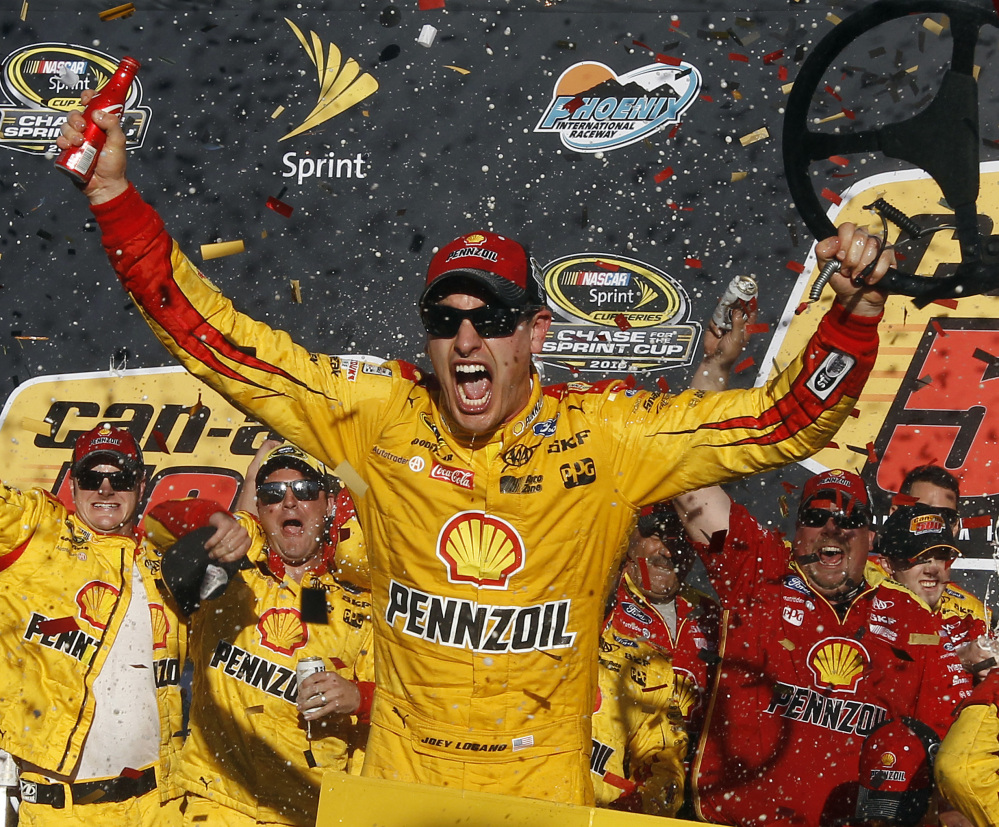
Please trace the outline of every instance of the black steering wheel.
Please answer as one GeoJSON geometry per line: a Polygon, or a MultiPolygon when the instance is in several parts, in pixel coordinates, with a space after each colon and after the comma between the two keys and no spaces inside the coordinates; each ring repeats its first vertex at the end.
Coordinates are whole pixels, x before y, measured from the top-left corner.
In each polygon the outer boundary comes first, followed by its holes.
{"type": "Polygon", "coordinates": [[[977,82],[973,74],[975,49],[983,26],[999,26],[999,16],[989,0],[986,7],[971,0],[878,0],[842,21],[818,43],[802,66],[787,100],[782,139],[785,174],[797,211],[818,240],[837,233],[825,212],[809,176],[809,164],[838,155],[876,151],[919,167],[934,178],[955,215],[956,232],[962,259],[954,275],[943,278],[926,278],[891,269],[878,285],[890,291],[914,297],[920,307],[936,299],[982,294],[999,288],[999,261],[983,261],[983,240],[978,232],[979,154],[980,145],[977,82]],[[810,103],[824,75],[838,55],[859,36],[885,22],[920,13],[948,14],[953,37],[951,60],[934,99],[920,113],[908,119],[879,128],[834,134],[809,131],[807,122],[810,103]]]}

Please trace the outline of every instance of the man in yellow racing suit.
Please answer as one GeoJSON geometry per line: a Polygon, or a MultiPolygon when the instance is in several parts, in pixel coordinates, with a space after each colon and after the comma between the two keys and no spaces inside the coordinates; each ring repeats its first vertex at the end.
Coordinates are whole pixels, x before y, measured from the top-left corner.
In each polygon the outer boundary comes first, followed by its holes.
{"type": "MultiPolygon", "coordinates": [[[[421,308],[435,378],[399,361],[376,365],[308,352],[285,334],[240,314],[182,253],[124,175],[123,139],[111,118],[98,118],[111,146],[86,189],[112,263],[157,335],[186,367],[278,433],[334,468],[353,493],[365,535],[371,572],[377,686],[363,774],[474,790],[483,789],[569,802],[593,803],[589,763],[599,627],[611,575],[640,507],[719,481],[732,480],[805,457],[826,443],[852,409],[873,361],[884,296],[852,277],[877,260],[871,280],[879,278],[889,260],[866,234],[849,224],[819,247],[820,256],[840,258],[843,268],[832,280],[840,298],[800,357],[765,387],[720,393],[686,392],[675,397],[633,389],[627,381],[542,387],[529,356],[540,351],[552,316],[533,294],[530,265],[522,245],[492,233],[470,233],[441,248],[433,260],[421,308]]],[[[82,115],[71,112],[58,142],[70,146],[82,141],[82,115]]]]}

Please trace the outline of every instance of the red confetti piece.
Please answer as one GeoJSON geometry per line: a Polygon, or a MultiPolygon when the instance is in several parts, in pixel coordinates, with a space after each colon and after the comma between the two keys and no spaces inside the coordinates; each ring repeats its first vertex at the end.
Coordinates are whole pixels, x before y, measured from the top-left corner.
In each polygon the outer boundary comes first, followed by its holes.
{"type": "Polygon", "coordinates": [[[850,162],[845,156],[835,155],[834,156],[830,156],[829,161],[841,167],[849,166],[850,162]]]}
{"type": "Polygon", "coordinates": [[[780,481],[785,491],[789,494],[796,490],[797,490],[798,486],[792,483],[785,481],[780,481]]]}
{"type": "Polygon", "coordinates": [[[594,265],[603,269],[612,270],[616,270],[618,266],[598,259],[594,265]]]}
{"type": "Polygon", "coordinates": [[[849,416],[853,418],[860,418],[860,412],[858,408],[854,408],[854,409],[850,411],[849,416]]]}
{"type": "Polygon", "coordinates": [[[940,337],[946,337],[947,335],[946,331],[942,327],[936,319],[931,320],[931,324],[936,332],[940,337]]]}
{"type": "Polygon", "coordinates": [[[679,130],[680,124],[678,123],[672,128],[668,134],[668,139],[674,138],[679,130]]]}
{"type": "Polygon", "coordinates": [[[795,315],[799,315],[802,313],[808,308],[809,304],[808,302],[801,302],[795,311],[795,315]]]}
{"type": "Polygon", "coordinates": [[[836,100],[841,102],[842,98],[835,90],[831,85],[826,85],[825,90],[828,94],[835,98],[836,100]]]}
{"type": "Polygon", "coordinates": [[[778,81],[784,82],[788,79],[789,73],[787,68],[785,65],[781,65],[778,70],[778,81]]]}
{"type": "Polygon", "coordinates": [[[121,772],[119,776],[135,780],[142,778],[144,774],[141,770],[126,767],[121,772]]]}
{"type": "Polygon", "coordinates": [[[159,430],[155,429],[150,433],[157,446],[163,453],[170,454],[164,435],[159,430]]]}
{"type": "Polygon", "coordinates": [[[345,541],[350,538],[351,531],[349,528],[339,528],[339,541],[345,541]]]}
{"type": "Polygon", "coordinates": [[[614,319],[616,325],[623,331],[631,329],[631,325],[627,318],[622,314],[618,314],[614,319]]]}
{"type": "Polygon", "coordinates": [[[805,268],[804,265],[796,261],[789,261],[786,265],[787,269],[789,269],[800,274],[804,272],[805,268]]]}
{"type": "Polygon", "coordinates": [[[637,783],[629,780],[610,772],[606,772],[602,779],[607,783],[622,790],[625,795],[630,795],[637,787],[637,783]]]}
{"type": "Polygon", "coordinates": [[[839,449],[839,444],[833,441],[831,441],[827,444],[827,448],[835,449],[839,449]]]}
{"type": "Polygon", "coordinates": [[[633,45],[639,47],[648,51],[654,51],[650,47],[642,42],[637,40],[633,40],[633,45]]]}
{"type": "Polygon", "coordinates": [[[662,393],[669,393],[669,385],[667,381],[664,377],[660,377],[656,379],[656,383],[662,393]]]}
{"type": "Polygon", "coordinates": [[[878,462],[878,458],[873,442],[868,442],[866,446],[868,458],[871,464],[875,464],[878,462]]]}
{"type": "Polygon", "coordinates": [[[981,516],[962,518],[961,523],[963,528],[971,529],[989,527],[992,523],[992,517],[988,515],[979,515],[981,516]]]}
{"type": "Polygon", "coordinates": [[[728,56],[730,61],[734,61],[748,63],[749,61],[748,56],[738,53],[730,52],[728,56]]]}
{"type": "Polygon", "coordinates": [[[294,208],[274,197],[268,197],[266,204],[267,207],[286,218],[288,218],[292,215],[294,208]]]}
{"type": "Polygon", "coordinates": [[[66,633],[79,629],[77,621],[75,617],[66,617],[50,619],[42,621],[38,624],[39,631],[44,635],[52,635],[66,633]]]}
{"type": "Polygon", "coordinates": [[[667,65],[678,66],[682,64],[682,60],[679,58],[659,53],[654,60],[658,63],[662,63],[667,65]]]}
{"type": "Polygon", "coordinates": [[[844,108],[842,111],[844,115],[847,119],[854,120],[856,119],[856,115],[852,110],[844,108]]]}
{"type": "Polygon", "coordinates": [[[689,257],[685,259],[686,266],[691,268],[700,269],[702,266],[702,262],[699,258],[689,257]]]}
{"type": "Polygon", "coordinates": [[[765,65],[769,65],[779,60],[783,57],[784,53],[784,49],[780,49],[773,52],[769,53],[763,57],[763,61],[765,65]]]}
{"type": "Polygon", "coordinates": [[[757,323],[755,324],[750,324],[746,326],[746,331],[747,335],[761,334],[769,331],[771,326],[767,323],[757,323]]]}
{"type": "Polygon", "coordinates": [[[671,21],[671,28],[677,29],[680,25],[680,21],[678,19],[676,20],[671,21]]]}
{"type": "Polygon", "coordinates": [[[842,199],[839,195],[828,188],[822,188],[821,196],[827,200],[839,206],[842,202],[842,199]]]}
{"type": "Polygon", "coordinates": [[[755,359],[752,357],[747,357],[733,368],[735,373],[740,373],[747,369],[751,367],[755,364],[755,359]]]}
{"type": "Polygon", "coordinates": [[[641,578],[642,589],[643,588],[647,590],[651,589],[651,581],[649,571],[648,563],[646,558],[642,557],[638,561],[638,566],[641,578]]]}
{"type": "Polygon", "coordinates": [[[419,0],[418,4],[419,10],[428,10],[441,9],[445,7],[445,0],[419,0]]]}
{"type": "Polygon", "coordinates": [[[917,498],[909,494],[897,493],[892,497],[892,505],[897,507],[913,505],[918,502],[917,498]]]}
{"type": "Polygon", "coordinates": [[[654,181],[658,184],[672,177],[674,173],[674,168],[671,166],[662,170],[654,176],[654,181]]]}
{"type": "Polygon", "coordinates": [[[703,94],[699,96],[701,100],[702,100],[708,103],[713,103],[713,97],[709,95],[703,94]]]}
{"type": "Polygon", "coordinates": [[[346,665],[344,661],[336,657],[332,657],[331,660],[334,667],[338,669],[345,669],[346,665]]]}
{"type": "Polygon", "coordinates": [[[565,108],[573,115],[578,109],[584,105],[584,101],[581,96],[577,96],[566,104],[565,108]]]}
{"type": "Polygon", "coordinates": [[[932,303],[950,309],[957,309],[958,305],[958,301],[955,299],[940,299],[932,301],[934,302],[932,303]]]}

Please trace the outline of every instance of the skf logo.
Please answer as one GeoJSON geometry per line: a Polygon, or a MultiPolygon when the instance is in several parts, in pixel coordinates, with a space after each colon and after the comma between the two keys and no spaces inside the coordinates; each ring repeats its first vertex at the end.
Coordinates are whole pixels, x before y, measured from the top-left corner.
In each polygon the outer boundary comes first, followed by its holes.
{"type": "Polygon", "coordinates": [[[349,58],[341,63],[341,52],[332,42],[327,46],[315,32],[310,32],[308,38],[291,20],[285,19],[295,34],[316,70],[319,83],[319,89],[316,104],[301,124],[282,137],[282,141],[300,134],[328,121],[374,94],[378,87],[377,81],[367,72],[360,73],[356,59],[349,58]]]}
{"type": "MultiPolygon", "coordinates": [[[[117,67],[119,61],[114,57],[87,47],[63,43],[48,42],[21,47],[7,55],[0,69],[0,85],[7,100],[0,102],[0,145],[11,150],[40,155],[55,151],[55,141],[70,110],[78,107],[80,93],[87,89],[98,90],[105,85],[117,67]]],[[[141,82],[136,78],[130,87],[123,114],[128,150],[141,146],[147,129],[150,109],[139,105],[142,95],[141,82]]]]}
{"type": "Polygon", "coordinates": [[[941,516],[936,514],[928,514],[915,517],[910,521],[910,533],[915,535],[930,534],[939,534],[943,532],[945,524],[941,516]]]}
{"type": "Polygon", "coordinates": [[[266,611],[259,619],[257,625],[260,635],[261,645],[277,653],[289,656],[308,642],[308,629],[301,619],[299,612],[293,609],[281,609],[273,608],[266,611]]]}
{"type": "Polygon", "coordinates": [[[443,527],[437,540],[437,555],[446,565],[449,582],[457,584],[464,583],[473,584],[482,588],[507,589],[509,578],[523,568],[525,560],[525,551],[522,539],[512,525],[497,517],[488,515],[480,511],[466,511],[455,515],[443,527]]]}
{"type": "Polygon", "coordinates": [[[572,65],[562,73],[555,85],[552,99],[535,128],[536,133],[558,133],[564,146],[577,152],[592,153],[618,149],[645,139],[669,125],[677,123],[696,98],[701,86],[701,77],[694,65],[681,61],[675,67],[656,62],[631,71],[621,76],[602,63],[587,61],[572,65]]]}
{"type": "Polygon", "coordinates": [[[80,609],[80,617],[85,620],[93,627],[102,630],[106,628],[108,621],[119,596],[119,590],[110,584],[99,581],[91,581],[79,590],[76,596],[76,602],[80,609]]]}
{"type": "Polygon", "coordinates": [[[865,648],[856,641],[848,638],[827,638],[816,644],[809,653],[807,660],[817,687],[855,693],[858,685],[870,660],[865,648]]]}

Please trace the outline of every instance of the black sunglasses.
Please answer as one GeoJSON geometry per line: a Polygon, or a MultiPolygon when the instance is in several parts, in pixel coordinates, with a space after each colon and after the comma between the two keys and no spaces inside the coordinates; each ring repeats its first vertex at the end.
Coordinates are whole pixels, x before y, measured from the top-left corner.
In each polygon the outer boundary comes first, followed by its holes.
{"type": "Polygon", "coordinates": [[[956,549],[944,547],[922,553],[913,558],[896,559],[892,558],[892,564],[897,570],[906,571],[927,562],[932,559],[947,563],[952,563],[960,556],[960,552],[956,549]]]}
{"type": "Polygon", "coordinates": [[[421,307],[420,314],[425,329],[430,336],[437,338],[451,338],[456,337],[463,321],[469,320],[479,335],[485,338],[501,338],[510,336],[515,332],[519,323],[534,311],[530,308],[511,308],[493,305],[487,305],[470,310],[462,310],[439,304],[431,303],[421,307]]]}
{"type": "Polygon", "coordinates": [[[261,483],[256,489],[256,494],[258,502],[264,505],[273,505],[283,501],[289,488],[290,488],[295,498],[300,501],[313,501],[317,500],[322,487],[318,481],[310,479],[300,479],[291,481],[278,481],[261,483]]]}
{"type": "Polygon", "coordinates": [[[814,528],[823,527],[831,517],[837,527],[843,529],[854,529],[871,526],[872,516],[867,509],[860,507],[854,507],[850,513],[817,508],[805,508],[799,512],[797,521],[799,525],[814,528]]]}
{"type": "Polygon", "coordinates": [[[120,470],[113,472],[99,471],[92,469],[83,469],[75,471],[73,476],[79,488],[92,491],[99,490],[104,480],[107,479],[112,489],[119,492],[131,491],[136,488],[138,481],[138,474],[130,470],[120,470]]]}

